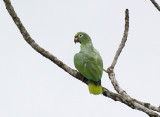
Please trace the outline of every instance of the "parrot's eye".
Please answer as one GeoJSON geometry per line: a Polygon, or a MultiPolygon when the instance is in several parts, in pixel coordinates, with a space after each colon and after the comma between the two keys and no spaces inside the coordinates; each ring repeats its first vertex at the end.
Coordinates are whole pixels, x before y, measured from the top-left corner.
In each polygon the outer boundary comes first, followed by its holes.
{"type": "Polygon", "coordinates": [[[83,35],[81,34],[79,34],[80,39],[83,35]]]}

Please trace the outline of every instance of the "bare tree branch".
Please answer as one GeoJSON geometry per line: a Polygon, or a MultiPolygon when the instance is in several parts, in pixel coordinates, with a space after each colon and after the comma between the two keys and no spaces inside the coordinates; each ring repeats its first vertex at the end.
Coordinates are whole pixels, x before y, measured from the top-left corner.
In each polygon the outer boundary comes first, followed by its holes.
{"type": "Polygon", "coordinates": [[[133,100],[139,104],[148,108],[149,109],[153,110],[154,111],[160,112],[160,108],[158,107],[156,107],[152,105],[149,103],[138,101],[138,100],[131,97],[127,94],[127,92],[122,89],[119,84],[117,80],[116,79],[115,74],[113,70],[114,69],[107,68],[109,69],[103,71],[107,72],[112,84],[114,87],[114,88],[117,92],[118,93],[121,95],[125,96],[126,97],[131,100],[133,100]]]}
{"type": "Polygon", "coordinates": [[[120,87],[115,77],[114,68],[117,62],[118,58],[122,51],[122,50],[124,47],[127,40],[129,28],[129,13],[128,9],[126,9],[125,14],[125,27],[123,37],[118,49],[116,53],[112,63],[110,67],[106,70],[103,71],[107,72],[109,77],[111,81],[113,86],[114,86],[114,88],[117,92],[118,93],[122,95],[124,95],[128,96],[126,92],[120,87]]]}
{"type": "Polygon", "coordinates": [[[122,89],[119,84],[117,80],[116,79],[114,71],[114,68],[117,62],[119,56],[122,51],[122,50],[124,47],[127,40],[129,28],[129,13],[128,9],[126,9],[125,14],[125,28],[122,40],[116,53],[113,61],[110,67],[106,70],[104,69],[105,72],[107,72],[112,84],[114,87],[114,88],[119,94],[124,96],[131,100],[133,100],[143,106],[147,107],[147,108],[152,110],[155,111],[160,112],[160,108],[158,107],[152,106],[151,104],[139,101],[135,99],[130,97],[127,93],[127,92],[122,89]]]}
{"type": "Polygon", "coordinates": [[[125,43],[127,40],[129,28],[129,13],[128,9],[126,9],[125,14],[125,28],[122,40],[117,51],[113,61],[110,67],[111,69],[115,69],[114,68],[117,62],[118,58],[121,53],[121,52],[125,45],[125,43]]]}
{"type": "Polygon", "coordinates": [[[160,7],[158,3],[154,0],[150,0],[156,8],[160,11],[160,7]]]}
{"type": "Polygon", "coordinates": [[[123,90],[119,85],[115,77],[114,68],[117,62],[118,58],[122,51],[122,50],[124,47],[127,40],[129,28],[129,13],[128,9],[126,9],[125,14],[125,27],[123,37],[118,49],[116,53],[112,63],[110,67],[106,70],[104,69],[105,72],[107,72],[112,84],[114,87],[114,88],[117,92],[118,93],[122,95],[124,95],[128,97],[129,96],[126,92],[126,91],[123,90]]]}
{"type": "MultiPolygon", "coordinates": [[[[23,37],[28,44],[35,50],[42,55],[50,60],[61,68],[68,73],[77,79],[81,80],[83,83],[88,84],[88,80],[78,72],[75,70],[71,68],[65,64],[56,57],[45,50],[41,47],[32,39],[27,31],[21,22],[19,18],[14,10],[13,6],[11,4],[10,0],[3,0],[10,15],[20,31],[23,36],[23,37]]],[[[160,117],[159,115],[146,107],[138,103],[134,100],[131,99],[133,98],[128,98],[128,97],[123,95],[114,93],[103,87],[103,95],[112,99],[116,101],[119,101],[125,104],[134,109],[136,109],[145,112],[147,114],[151,117],[160,117]]],[[[113,63],[113,69],[115,65],[116,63],[117,62],[113,63]]],[[[118,57],[114,60],[117,61],[118,57]]],[[[119,55],[121,53],[120,51],[119,55]]],[[[117,56],[119,56],[118,54],[117,56]]]]}
{"type": "Polygon", "coordinates": [[[103,87],[103,95],[108,97],[116,101],[119,101],[127,105],[133,109],[139,110],[145,112],[148,116],[153,117],[160,117],[160,115],[159,115],[146,107],[138,103],[134,100],[132,100],[132,99],[122,95],[118,94],[116,94],[103,87]]]}

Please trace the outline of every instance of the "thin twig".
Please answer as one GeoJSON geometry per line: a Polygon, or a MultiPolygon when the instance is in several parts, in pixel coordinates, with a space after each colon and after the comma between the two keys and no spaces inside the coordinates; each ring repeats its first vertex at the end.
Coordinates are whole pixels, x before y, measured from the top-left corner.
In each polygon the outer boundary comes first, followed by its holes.
{"type": "Polygon", "coordinates": [[[125,44],[127,40],[129,28],[129,11],[130,10],[126,9],[125,14],[125,27],[122,40],[116,53],[112,63],[110,67],[106,70],[103,71],[107,72],[109,77],[111,81],[113,86],[114,86],[114,88],[119,94],[128,96],[128,95],[119,85],[115,77],[114,68],[121,53],[123,48],[124,48],[125,44]]]}
{"type": "MultiPolygon", "coordinates": [[[[10,0],[3,0],[10,15],[20,31],[23,36],[23,37],[28,44],[39,53],[53,62],[65,71],[77,79],[81,80],[83,83],[87,84],[88,80],[78,72],[75,70],[71,68],[65,64],[57,58],[51,54],[47,51],[42,48],[32,39],[27,31],[21,22],[19,18],[14,10],[13,6],[11,4],[10,0]]],[[[155,117],[160,117],[158,114],[139,104],[133,100],[131,100],[127,98],[122,95],[118,94],[116,94],[103,87],[103,95],[112,99],[116,101],[119,101],[125,104],[134,109],[136,109],[144,112],[150,116],[155,117]]]]}
{"type": "Polygon", "coordinates": [[[129,13],[128,9],[126,9],[125,14],[125,28],[122,40],[117,51],[113,61],[110,67],[111,69],[115,69],[114,68],[117,62],[118,58],[121,53],[121,52],[124,47],[127,40],[129,27],[129,13]]]}
{"type": "Polygon", "coordinates": [[[160,7],[158,3],[154,0],[150,0],[156,8],[160,11],[160,7]]]}

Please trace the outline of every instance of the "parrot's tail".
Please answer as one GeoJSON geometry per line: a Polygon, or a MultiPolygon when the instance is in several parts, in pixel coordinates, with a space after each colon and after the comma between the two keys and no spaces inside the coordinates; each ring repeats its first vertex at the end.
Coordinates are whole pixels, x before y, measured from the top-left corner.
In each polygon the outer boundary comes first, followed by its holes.
{"type": "Polygon", "coordinates": [[[104,93],[103,92],[101,84],[97,83],[99,84],[95,84],[94,82],[90,81],[89,80],[88,85],[90,93],[96,95],[104,93]]]}

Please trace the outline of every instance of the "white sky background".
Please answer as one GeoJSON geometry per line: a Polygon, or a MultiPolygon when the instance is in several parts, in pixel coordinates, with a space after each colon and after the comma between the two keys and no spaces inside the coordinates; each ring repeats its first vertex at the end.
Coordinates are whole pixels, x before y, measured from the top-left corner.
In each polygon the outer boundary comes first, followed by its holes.
{"type": "MultiPolygon", "coordinates": [[[[160,86],[160,26],[160,13],[149,0],[46,0],[11,0],[14,7],[19,17],[34,40],[41,46],[57,57],[69,66],[75,69],[73,61],[74,54],[79,52],[79,44],[74,44],[74,36],[77,32],[82,31],[88,33],[92,39],[94,46],[100,53],[104,62],[104,68],[107,69],[110,65],[123,35],[124,25],[124,17],[125,9],[128,8],[130,12],[130,27],[128,40],[115,68],[116,77],[121,87],[127,91],[131,96],[141,101],[148,102],[156,106],[160,106],[160,96],[159,92],[160,86]]],[[[97,96],[89,94],[87,85],[77,80],[51,62],[51,61],[45,58],[32,49],[23,39],[19,31],[6,10],[2,0],[0,2],[0,85],[0,117],[115,117],[119,116],[124,117],[148,117],[145,113],[132,109],[122,103],[114,101],[101,95],[97,96]]],[[[102,78],[102,85],[111,90],[114,91],[107,74],[105,72],[102,78]]],[[[156,1],[160,4],[160,0],[156,1]]]]}

